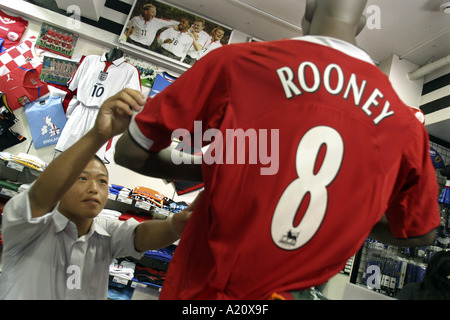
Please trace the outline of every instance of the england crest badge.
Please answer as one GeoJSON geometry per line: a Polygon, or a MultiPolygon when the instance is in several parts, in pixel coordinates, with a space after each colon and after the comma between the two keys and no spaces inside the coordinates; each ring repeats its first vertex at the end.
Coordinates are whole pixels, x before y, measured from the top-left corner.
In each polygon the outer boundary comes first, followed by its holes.
{"type": "Polygon", "coordinates": [[[99,80],[101,81],[105,81],[107,79],[108,73],[109,72],[101,71],[98,77],[99,80]]]}

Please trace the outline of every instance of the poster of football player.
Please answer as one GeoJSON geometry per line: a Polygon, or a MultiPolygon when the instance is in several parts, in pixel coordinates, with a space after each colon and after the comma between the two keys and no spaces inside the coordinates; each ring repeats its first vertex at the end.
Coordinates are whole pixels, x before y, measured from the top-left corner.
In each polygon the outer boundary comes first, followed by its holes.
{"type": "Polygon", "coordinates": [[[211,51],[228,43],[233,29],[224,26],[195,14],[167,4],[161,1],[135,0],[134,4],[122,31],[119,42],[123,45],[158,54],[188,65],[192,65],[202,57],[211,51]]]}

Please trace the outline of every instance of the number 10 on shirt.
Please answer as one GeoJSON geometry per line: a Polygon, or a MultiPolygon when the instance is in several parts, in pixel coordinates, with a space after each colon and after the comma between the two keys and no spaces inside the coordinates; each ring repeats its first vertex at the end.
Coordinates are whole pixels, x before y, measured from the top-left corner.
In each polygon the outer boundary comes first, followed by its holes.
{"type": "Polygon", "coordinates": [[[325,217],[328,205],[328,192],[327,188],[334,180],[338,174],[342,163],[344,151],[344,144],[340,135],[335,129],[325,126],[319,126],[311,129],[303,136],[298,146],[296,154],[296,170],[298,178],[292,181],[284,191],[278,202],[273,215],[271,229],[272,239],[277,246],[286,250],[294,250],[303,246],[311,240],[320,227],[325,217]],[[293,225],[300,206],[309,193],[310,199],[305,213],[298,226],[293,225]],[[322,147],[326,147],[325,156],[319,170],[315,173],[316,165],[319,159],[319,152],[322,147]]]}

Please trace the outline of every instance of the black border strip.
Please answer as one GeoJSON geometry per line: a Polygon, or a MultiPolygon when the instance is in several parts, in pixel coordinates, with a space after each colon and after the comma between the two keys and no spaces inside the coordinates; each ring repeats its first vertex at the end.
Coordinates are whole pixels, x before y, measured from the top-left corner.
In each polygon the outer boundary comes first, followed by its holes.
{"type": "Polygon", "coordinates": [[[429,114],[442,109],[446,108],[450,106],[450,95],[443,97],[430,102],[420,106],[420,110],[425,114],[429,114]]]}
{"type": "Polygon", "coordinates": [[[104,6],[114,10],[122,13],[128,16],[131,10],[132,6],[132,5],[126,3],[119,0],[106,0],[105,4],[104,6]]]}
{"type": "MultiPolygon", "coordinates": [[[[117,35],[121,34],[124,24],[121,24],[101,16],[98,22],[84,17],[79,17],[82,22],[100,29],[117,35]]],[[[70,17],[73,13],[68,13],[58,8],[55,1],[51,0],[24,0],[38,6],[42,7],[54,12],[70,17]]],[[[130,12],[132,7],[131,5],[118,0],[107,0],[104,6],[128,16],[130,12]]]]}
{"type": "Polygon", "coordinates": [[[424,84],[423,88],[422,95],[425,95],[429,93],[444,87],[448,85],[450,85],[450,73],[445,75],[428,82],[424,84]]]}
{"type": "Polygon", "coordinates": [[[448,142],[446,141],[431,135],[429,135],[429,138],[431,142],[438,144],[448,149],[450,149],[450,142],[448,142]]]}

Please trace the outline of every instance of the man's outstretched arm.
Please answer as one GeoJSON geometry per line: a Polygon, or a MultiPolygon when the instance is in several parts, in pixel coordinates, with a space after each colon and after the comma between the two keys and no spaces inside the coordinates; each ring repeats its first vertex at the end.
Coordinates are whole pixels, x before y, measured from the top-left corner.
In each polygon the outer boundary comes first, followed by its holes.
{"type": "Polygon", "coordinates": [[[96,153],[108,140],[114,136],[123,132],[128,127],[133,111],[139,111],[145,102],[145,100],[140,92],[132,89],[125,89],[106,100],[100,109],[94,127],[82,138],[52,161],[46,169],[40,175],[29,191],[30,203],[33,217],[41,216],[52,210],[57,203],[73,184],[81,172],[96,153]]]}

